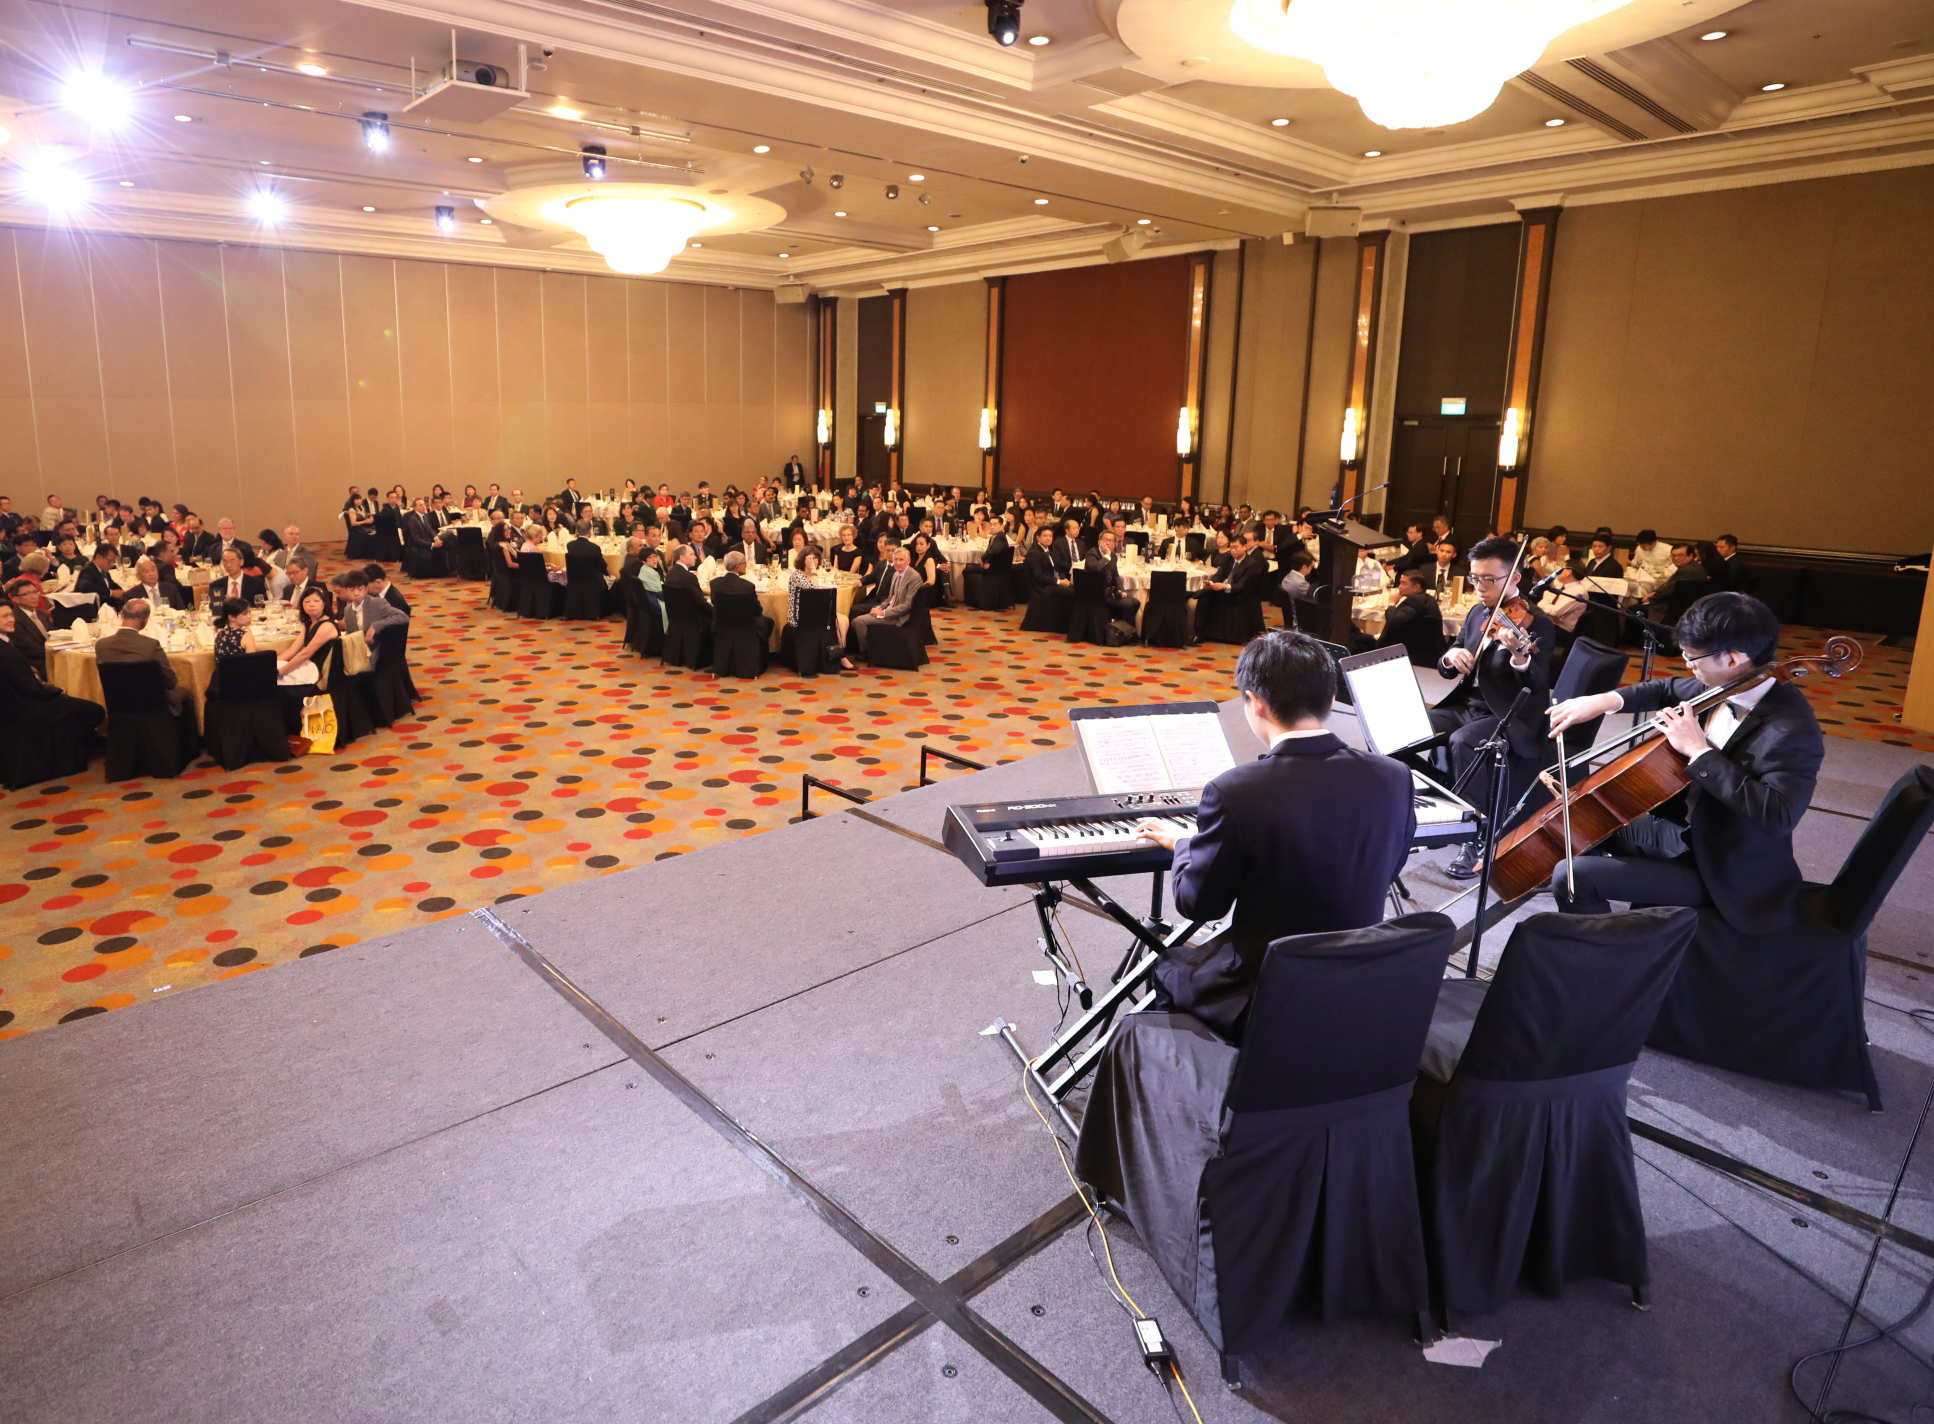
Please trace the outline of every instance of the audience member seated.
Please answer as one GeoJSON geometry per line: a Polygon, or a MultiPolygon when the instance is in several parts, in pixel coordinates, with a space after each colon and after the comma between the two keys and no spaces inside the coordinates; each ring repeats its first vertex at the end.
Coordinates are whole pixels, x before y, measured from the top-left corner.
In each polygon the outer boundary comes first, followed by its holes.
{"type": "Polygon", "coordinates": [[[1123,589],[1119,570],[1117,536],[1112,530],[1104,529],[1097,536],[1094,547],[1081,567],[1103,574],[1103,596],[1111,619],[1133,626],[1139,610],[1137,600],[1123,589]]]}
{"type": "Polygon", "coordinates": [[[160,669],[170,712],[178,716],[187,705],[187,691],[179,686],[178,678],[160,643],[144,633],[153,606],[141,597],[129,597],[121,611],[121,625],[119,629],[98,639],[94,645],[96,659],[101,664],[153,663],[160,669]]]}
{"type": "Polygon", "coordinates": [[[1438,600],[1426,591],[1423,571],[1411,568],[1399,575],[1397,586],[1386,614],[1382,633],[1374,639],[1361,638],[1359,644],[1367,648],[1405,647],[1408,662],[1421,667],[1434,667],[1445,651],[1442,610],[1438,600]]]}
{"type": "Polygon", "coordinates": [[[861,654],[866,652],[869,636],[874,628],[881,625],[901,626],[907,623],[922,581],[911,565],[911,552],[904,546],[895,545],[883,580],[884,588],[882,597],[865,612],[854,617],[851,623],[851,631],[861,654]]]}
{"type": "Polygon", "coordinates": [[[367,576],[357,569],[336,576],[331,582],[338,604],[336,615],[339,631],[344,634],[360,632],[365,635],[373,668],[378,656],[376,634],[380,629],[393,623],[407,623],[409,616],[384,599],[368,597],[369,587],[367,576]]]}
{"type": "MultiPolygon", "coordinates": [[[[744,553],[736,549],[724,555],[723,564],[724,572],[712,580],[709,591],[714,603],[722,595],[744,595],[757,598],[757,587],[743,575],[748,563],[744,553]]],[[[762,613],[753,621],[762,645],[769,643],[773,626],[771,618],[762,613]]]]}
{"type": "Polygon", "coordinates": [[[244,572],[244,558],[238,550],[231,548],[221,553],[221,574],[210,582],[209,595],[211,601],[233,600],[252,604],[266,599],[266,583],[262,575],[244,572]]]}
{"type": "Polygon", "coordinates": [[[45,647],[47,636],[51,629],[51,620],[41,583],[34,577],[24,575],[6,586],[6,595],[14,616],[11,637],[12,645],[35,671],[36,676],[44,677],[46,672],[45,647]]]}

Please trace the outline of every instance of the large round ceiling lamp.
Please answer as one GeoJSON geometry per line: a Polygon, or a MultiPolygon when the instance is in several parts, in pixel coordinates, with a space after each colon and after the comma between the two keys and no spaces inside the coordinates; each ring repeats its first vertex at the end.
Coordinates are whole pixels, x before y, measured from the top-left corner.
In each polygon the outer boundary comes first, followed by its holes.
{"type": "Polygon", "coordinates": [[[676,198],[587,196],[568,202],[562,216],[616,272],[628,275],[651,275],[662,271],[706,223],[707,211],[700,203],[676,198]]]}
{"type": "Polygon", "coordinates": [[[1494,103],[1504,83],[1533,65],[1557,36],[1582,22],[1621,7],[1627,0],[1234,0],[1229,22],[1238,37],[1259,48],[1316,62],[1332,87],[1357,99],[1369,120],[1390,129],[1446,127],[1477,116],[1494,103]]]}

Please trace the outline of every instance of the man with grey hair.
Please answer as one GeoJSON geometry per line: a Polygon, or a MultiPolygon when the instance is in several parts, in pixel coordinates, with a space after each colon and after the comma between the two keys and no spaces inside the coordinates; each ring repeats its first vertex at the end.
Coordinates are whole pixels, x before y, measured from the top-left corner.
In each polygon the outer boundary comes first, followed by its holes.
{"type": "MultiPolygon", "coordinates": [[[[321,589],[327,595],[327,590],[318,577],[319,562],[314,554],[304,552],[289,560],[287,567],[288,582],[287,601],[299,609],[301,601],[311,588],[321,589]]],[[[333,597],[329,603],[333,608],[333,597]]]]}
{"type": "MultiPolygon", "coordinates": [[[[740,594],[757,598],[757,587],[743,575],[746,564],[745,555],[738,550],[724,555],[723,566],[726,571],[711,582],[710,591],[716,612],[717,602],[721,595],[740,594]]],[[[755,627],[762,643],[769,644],[773,626],[772,619],[762,613],[755,618],[755,627]]]]}
{"type": "Polygon", "coordinates": [[[852,620],[851,630],[859,650],[864,654],[871,629],[881,624],[905,625],[922,582],[919,574],[912,569],[910,551],[903,545],[895,545],[891,554],[891,573],[880,601],[870,610],[852,620]]]}
{"type": "Polygon", "coordinates": [[[159,667],[171,714],[179,716],[187,706],[187,692],[179,686],[178,678],[160,643],[143,632],[151,614],[151,604],[147,599],[131,595],[121,609],[121,628],[97,640],[94,646],[98,664],[151,663],[159,667]]]}

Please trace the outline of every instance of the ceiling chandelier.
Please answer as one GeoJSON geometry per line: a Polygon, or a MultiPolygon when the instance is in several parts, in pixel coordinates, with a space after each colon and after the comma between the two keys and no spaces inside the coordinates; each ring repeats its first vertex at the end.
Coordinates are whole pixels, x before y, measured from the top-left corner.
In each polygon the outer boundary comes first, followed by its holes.
{"type": "Polygon", "coordinates": [[[708,215],[703,204],[683,199],[656,197],[588,196],[572,200],[564,206],[563,217],[615,271],[629,276],[660,273],[706,223],[708,215]]]}
{"type": "Polygon", "coordinates": [[[1473,118],[1494,103],[1504,83],[1534,64],[1555,38],[1579,23],[1620,7],[1628,0],[1234,0],[1229,24],[1240,38],[1262,49],[1309,60],[1321,66],[1331,86],[1357,99],[1369,120],[1390,129],[1445,127],[1473,118]]]}

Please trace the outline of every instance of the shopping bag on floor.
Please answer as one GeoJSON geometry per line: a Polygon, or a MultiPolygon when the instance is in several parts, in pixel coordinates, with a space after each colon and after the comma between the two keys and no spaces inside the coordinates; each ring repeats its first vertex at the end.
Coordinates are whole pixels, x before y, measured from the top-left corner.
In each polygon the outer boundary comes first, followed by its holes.
{"type": "Polygon", "coordinates": [[[332,701],[328,696],[313,696],[305,699],[303,704],[301,736],[308,740],[310,754],[331,754],[336,748],[337,724],[332,701]]]}

